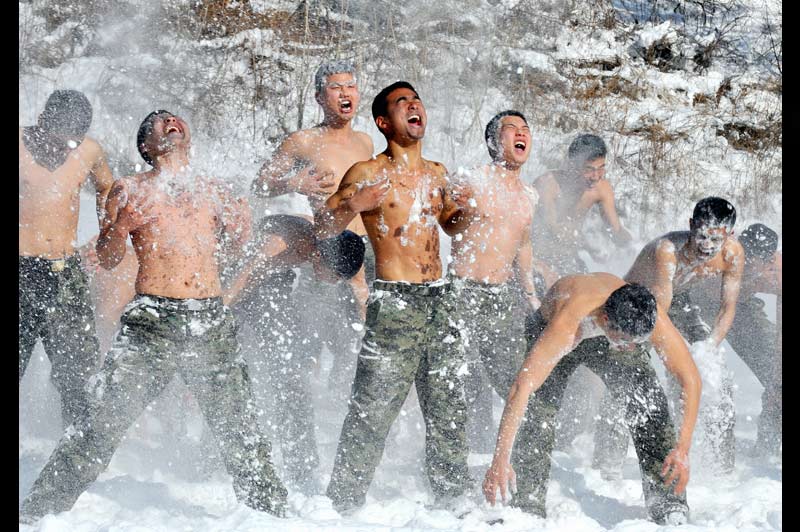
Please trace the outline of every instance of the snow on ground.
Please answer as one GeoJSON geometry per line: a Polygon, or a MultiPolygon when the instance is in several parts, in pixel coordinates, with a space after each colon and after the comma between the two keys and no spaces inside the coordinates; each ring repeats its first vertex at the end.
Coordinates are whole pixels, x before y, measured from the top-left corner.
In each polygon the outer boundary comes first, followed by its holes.
{"type": "MultiPolygon", "coordinates": [[[[530,531],[621,532],[667,530],[696,531],[765,531],[782,529],[782,464],[752,456],[762,387],[725,342],[726,356],[735,381],[737,456],[736,471],[726,479],[714,476],[695,460],[688,494],[691,511],[690,524],[682,527],[661,527],[647,520],[637,462],[631,444],[621,480],[604,481],[591,465],[594,440],[589,432],[580,433],[566,450],[555,450],[547,503],[548,519],[537,518],[508,507],[491,508],[485,503],[462,519],[449,512],[431,507],[433,499],[424,476],[424,428],[413,390],[390,434],[387,447],[364,507],[349,516],[339,516],[326,497],[290,493],[290,512],[285,520],[252,510],[236,501],[231,484],[200,417],[196,404],[178,380],[140,417],[113,458],[107,471],[80,497],[72,511],[47,516],[34,526],[20,525],[20,531],[65,532],[111,531],[115,532],[170,531],[341,531],[352,532],[393,531],[530,531]],[[503,523],[488,524],[501,517],[503,523]]],[[[58,395],[48,381],[49,363],[39,345],[20,387],[19,494],[20,504],[60,436],[58,395]]],[[[330,361],[324,359],[321,375],[314,389],[321,466],[318,471],[323,489],[329,479],[345,406],[331,403],[323,386],[330,361]]],[[[89,195],[83,196],[78,242],[84,242],[97,230],[89,195]]],[[[471,454],[469,464],[478,486],[492,457],[488,454],[471,454]]],[[[606,264],[608,270],[619,271],[633,259],[621,253],[606,264]]],[[[766,297],[770,318],[774,319],[775,297],[766,297]]],[[[495,420],[500,418],[502,403],[495,396],[495,420]]],[[[275,459],[280,468],[280,452],[275,445],[275,459]]]]}
{"type": "MultiPolygon", "coordinates": [[[[72,511],[47,516],[34,526],[20,525],[20,531],[75,532],[104,530],[118,532],[161,531],[351,531],[529,531],[568,530],[577,532],[677,530],[696,531],[765,531],[782,529],[782,465],[752,457],[756,421],[760,408],[761,386],[736,357],[729,354],[729,364],[735,375],[737,415],[737,463],[735,473],[726,479],[707,475],[702,464],[693,463],[694,476],[687,489],[692,513],[689,526],[664,528],[647,521],[636,459],[631,445],[621,480],[606,482],[591,466],[593,440],[588,432],[577,436],[568,452],[555,451],[545,519],[533,517],[513,508],[491,508],[484,504],[461,520],[447,511],[431,508],[432,498],[422,474],[424,432],[416,400],[409,400],[390,434],[389,443],[364,507],[350,516],[339,516],[325,496],[308,497],[291,492],[289,517],[281,520],[250,509],[236,501],[229,478],[219,462],[203,464],[198,441],[191,435],[167,435],[171,428],[152,414],[165,410],[156,406],[138,420],[113,458],[108,470],[80,497],[72,511]],[[502,518],[503,524],[488,525],[487,520],[502,518]]],[[[20,391],[20,400],[19,495],[20,504],[57,439],[58,408],[28,411],[28,404],[57,405],[57,396],[47,381],[48,363],[38,347],[20,391]]],[[[326,405],[324,390],[317,389],[317,416],[323,487],[329,478],[339,430],[345,411],[326,405]]],[[[471,473],[480,482],[491,458],[487,453],[470,455],[471,473]]],[[[192,402],[188,411],[196,418],[196,407],[192,402]]]]}

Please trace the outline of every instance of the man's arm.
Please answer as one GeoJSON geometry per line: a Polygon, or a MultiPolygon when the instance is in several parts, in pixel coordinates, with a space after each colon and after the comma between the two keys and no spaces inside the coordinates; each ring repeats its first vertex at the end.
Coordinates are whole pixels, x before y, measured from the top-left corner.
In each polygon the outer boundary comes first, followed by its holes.
{"type": "Polygon", "coordinates": [[[722,275],[721,300],[720,309],[716,317],[711,336],[714,346],[718,346],[724,339],[734,320],[737,302],[740,289],[745,258],[742,246],[737,241],[729,240],[721,252],[727,268],[722,275]]]}
{"type": "Polygon", "coordinates": [[[221,213],[220,220],[224,241],[227,245],[226,253],[235,255],[240,253],[252,235],[252,215],[249,203],[245,197],[234,195],[230,190],[226,190],[224,184],[216,184],[221,204],[221,213]]]}
{"type": "Polygon", "coordinates": [[[662,476],[666,476],[665,482],[669,484],[676,479],[675,493],[680,494],[685,488],[689,480],[689,451],[698,411],[702,384],[700,375],[683,338],[671,322],[663,307],[659,306],[656,324],[651,337],[652,344],[664,363],[665,367],[676,377],[682,389],[683,411],[682,424],[675,447],[665,460],[662,471],[662,476]]]}
{"type": "Polygon", "coordinates": [[[560,228],[558,222],[557,204],[557,199],[559,192],[559,187],[551,173],[546,173],[535,180],[534,186],[539,195],[539,204],[543,214],[542,218],[549,232],[556,235],[560,228]]]}
{"type": "Polygon", "coordinates": [[[314,166],[309,164],[303,166],[302,146],[296,132],[284,140],[270,159],[262,165],[258,175],[251,185],[251,190],[256,197],[274,197],[292,192],[296,192],[308,196],[324,198],[332,191],[337,177],[330,172],[318,174],[314,166]]]}
{"type": "Polygon", "coordinates": [[[308,235],[293,239],[291,249],[287,244],[285,237],[273,234],[265,237],[262,241],[254,257],[246,262],[230,283],[223,295],[223,301],[227,306],[236,303],[244,292],[255,282],[263,281],[271,272],[288,269],[308,262],[310,254],[313,248],[313,237],[308,235]]]}
{"type": "Polygon", "coordinates": [[[613,188],[607,180],[603,179],[599,183],[601,198],[600,196],[601,215],[612,231],[615,243],[619,246],[625,245],[632,241],[632,236],[621,223],[616,208],[613,188]]]}
{"type": "Polygon", "coordinates": [[[656,244],[656,248],[654,252],[654,262],[651,267],[652,269],[649,275],[651,282],[647,287],[655,297],[659,306],[664,309],[669,309],[672,303],[673,293],[673,280],[677,265],[677,260],[675,248],[671,241],[664,239],[656,244]]]}
{"type": "Polygon", "coordinates": [[[96,197],[96,211],[99,226],[102,228],[106,214],[105,205],[110,191],[114,183],[114,179],[103,150],[98,143],[98,155],[95,161],[89,176],[95,189],[96,197]]]}
{"type": "Polygon", "coordinates": [[[372,210],[378,207],[388,193],[391,186],[387,176],[380,177],[370,184],[367,180],[370,176],[368,163],[359,162],[353,165],[345,174],[337,190],[315,214],[314,218],[317,238],[321,239],[333,237],[341,233],[359,213],[372,210]]]}
{"type": "Polygon", "coordinates": [[[522,243],[515,258],[514,265],[518,279],[525,293],[527,300],[531,306],[532,310],[538,309],[541,303],[536,295],[534,280],[534,270],[533,247],[530,234],[530,225],[524,229],[524,235],[522,243]]]}
{"type": "Polygon", "coordinates": [[[452,237],[459,233],[463,232],[471,223],[474,212],[474,205],[473,192],[471,188],[468,184],[461,182],[457,182],[452,178],[445,178],[441,191],[443,202],[443,207],[439,217],[439,222],[441,227],[448,236],[452,237]]]}
{"type": "Polygon", "coordinates": [[[510,464],[511,451],[518,429],[527,407],[530,395],[542,385],[560,359],[571,350],[581,320],[563,311],[550,322],[537,340],[527,357],[512,386],[501,418],[496,447],[491,466],[487,472],[483,484],[483,491],[487,500],[494,506],[497,487],[501,492],[502,500],[506,499],[506,483],[514,484],[515,474],[510,464]]]}
{"type": "Polygon", "coordinates": [[[129,233],[141,225],[141,218],[134,212],[126,186],[122,180],[117,180],[112,187],[105,205],[105,215],[101,223],[100,233],[96,245],[97,256],[101,266],[106,269],[113,269],[125,256],[127,241],[129,233]]]}

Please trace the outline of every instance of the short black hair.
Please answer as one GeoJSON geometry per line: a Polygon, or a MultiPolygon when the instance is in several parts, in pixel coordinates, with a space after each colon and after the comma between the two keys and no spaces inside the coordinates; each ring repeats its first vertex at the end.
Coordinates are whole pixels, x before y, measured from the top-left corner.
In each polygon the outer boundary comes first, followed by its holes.
{"type": "Polygon", "coordinates": [[[38,123],[45,131],[83,138],[88,131],[92,121],[93,112],[91,104],[82,92],[74,90],[55,90],[48,98],[43,111],[39,117],[38,123]]]}
{"type": "Polygon", "coordinates": [[[609,327],[633,337],[638,337],[650,334],[654,330],[657,313],[657,306],[655,298],[645,286],[634,283],[624,285],[613,292],[606,301],[603,308],[608,319],[609,327]]]}
{"type": "Polygon", "coordinates": [[[323,263],[340,277],[344,279],[351,279],[360,269],[363,264],[366,247],[364,242],[360,236],[350,230],[346,230],[334,237],[317,241],[317,248],[320,253],[323,263]]]}
{"type": "Polygon", "coordinates": [[[149,165],[153,166],[154,163],[152,159],[147,153],[144,144],[151,133],[155,119],[159,114],[165,114],[174,115],[169,111],[161,109],[162,110],[156,110],[147,115],[140,125],[137,134],[137,148],[141,156],[149,165]]]}
{"type": "Polygon", "coordinates": [[[374,120],[381,116],[386,116],[388,105],[388,95],[393,91],[400,88],[407,88],[413,91],[418,97],[419,95],[415,88],[409,83],[405,81],[397,81],[381,90],[372,102],[372,115],[374,120]]]}
{"type": "Polygon", "coordinates": [[[607,148],[603,139],[596,135],[592,134],[580,134],[573,140],[568,149],[568,158],[571,160],[586,161],[590,161],[601,157],[605,158],[607,153],[607,148]]]}
{"type": "Polygon", "coordinates": [[[765,225],[760,223],[749,225],[741,234],[739,240],[744,249],[746,258],[755,257],[765,260],[772,258],[777,250],[779,237],[775,231],[765,225]]]}
{"type": "Polygon", "coordinates": [[[484,137],[488,148],[489,154],[492,160],[495,161],[499,151],[498,140],[498,135],[501,119],[507,116],[516,116],[522,118],[526,125],[528,124],[526,117],[521,112],[514,110],[505,110],[495,115],[488,123],[485,129],[484,137]]]}
{"type": "Polygon", "coordinates": [[[736,218],[736,211],[733,205],[723,198],[713,196],[704,198],[697,202],[694,208],[692,216],[692,220],[694,227],[710,226],[711,227],[719,227],[724,226],[731,230],[735,224],[736,218]]]}

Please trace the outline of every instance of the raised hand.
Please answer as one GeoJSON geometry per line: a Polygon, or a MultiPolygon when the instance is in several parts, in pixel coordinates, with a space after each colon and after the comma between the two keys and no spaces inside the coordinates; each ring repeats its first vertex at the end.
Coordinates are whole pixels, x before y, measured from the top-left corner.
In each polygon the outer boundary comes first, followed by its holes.
{"type": "Polygon", "coordinates": [[[387,176],[383,176],[373,182],[367,182],[359,183],[355,192],[347,201],[348,207],[354,212],[358,213],[373,210],[379,206],[389,192],[391,185],[387,176]]]}
{"type": "Polygon", "coordinates": [[[327,170],[320,172],[313,166],[307,166],[290,178],[290,187],[300,193],[307,196],[316,198],[325,199],[335,191],[336,184],[336,177],[331,170],[327,170]]]}

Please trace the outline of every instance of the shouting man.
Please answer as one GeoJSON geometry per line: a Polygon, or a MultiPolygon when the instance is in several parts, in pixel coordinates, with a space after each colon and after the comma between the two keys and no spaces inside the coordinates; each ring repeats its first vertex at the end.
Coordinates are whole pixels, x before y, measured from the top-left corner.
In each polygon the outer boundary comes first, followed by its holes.
{"type": "Polygon", "coordinates": [[[442,164],[422,158],[422,141],[427,123],[426,110],[415,89],[407,82],[399,81],[381,90],[372,103],[372,112],[376,125],[387,140],[387,149],[372,160],[356,163],[346,173],[336,193],[327,201],[327,208],[317,213],[318,223],[324,236],[335,235],[360,215],[376,257],[376,273],[366,317],[366,331],[358,361],[347,414],[341,432],[334,467],[327,493],[338,511],[348,511],[363,504],[383,451],[388,432],[411,388],[415,384],[426,428],[426,470],[438,504],[453,505],[471,484],[467,469],[466,410],[462,377],[459,370],[465,362],[459,331],[450,318],[449,284],[442,280],[438,227],[442,225],[447,231],[458,229],[459,207],[446,192],[446,170],[442,164]]]}
{"type": "Polygon", "coordinates": [[[97,254],[102,267],[112,268],[122,260],[129,234],[139,262],[135,299],[129,304],[120,320],[120,328],[100,372],[89,380],[90,404],[86,415],[77,420],[73,428],[64,435],[25,500],[20,514],[30,520],[53,512],[69,510],[80,495],[107,466],[126,431],[146,407],[178,374],[195,396],[212,431],[218,439],[227,470],[234,477],[234,490],[239,500],[256,509],[283,515],[287,493],[271,466],[271,445],[259,432],[247,368],[240,355],[236,337],[237,325],[230,310],[222,304],[217,251],[224,234],[230,234],[239,245],[249,237],[249,211],[247,205],[233,198],[213,180],[194,175],[189,163],[190,131],[186,122],[168,111],[159,110],[148,115],[140,126],[136,144],[144,160],[153,166],[152,170],[116,181],[109,196],[107,212],[97,244],[97,254]]]}

